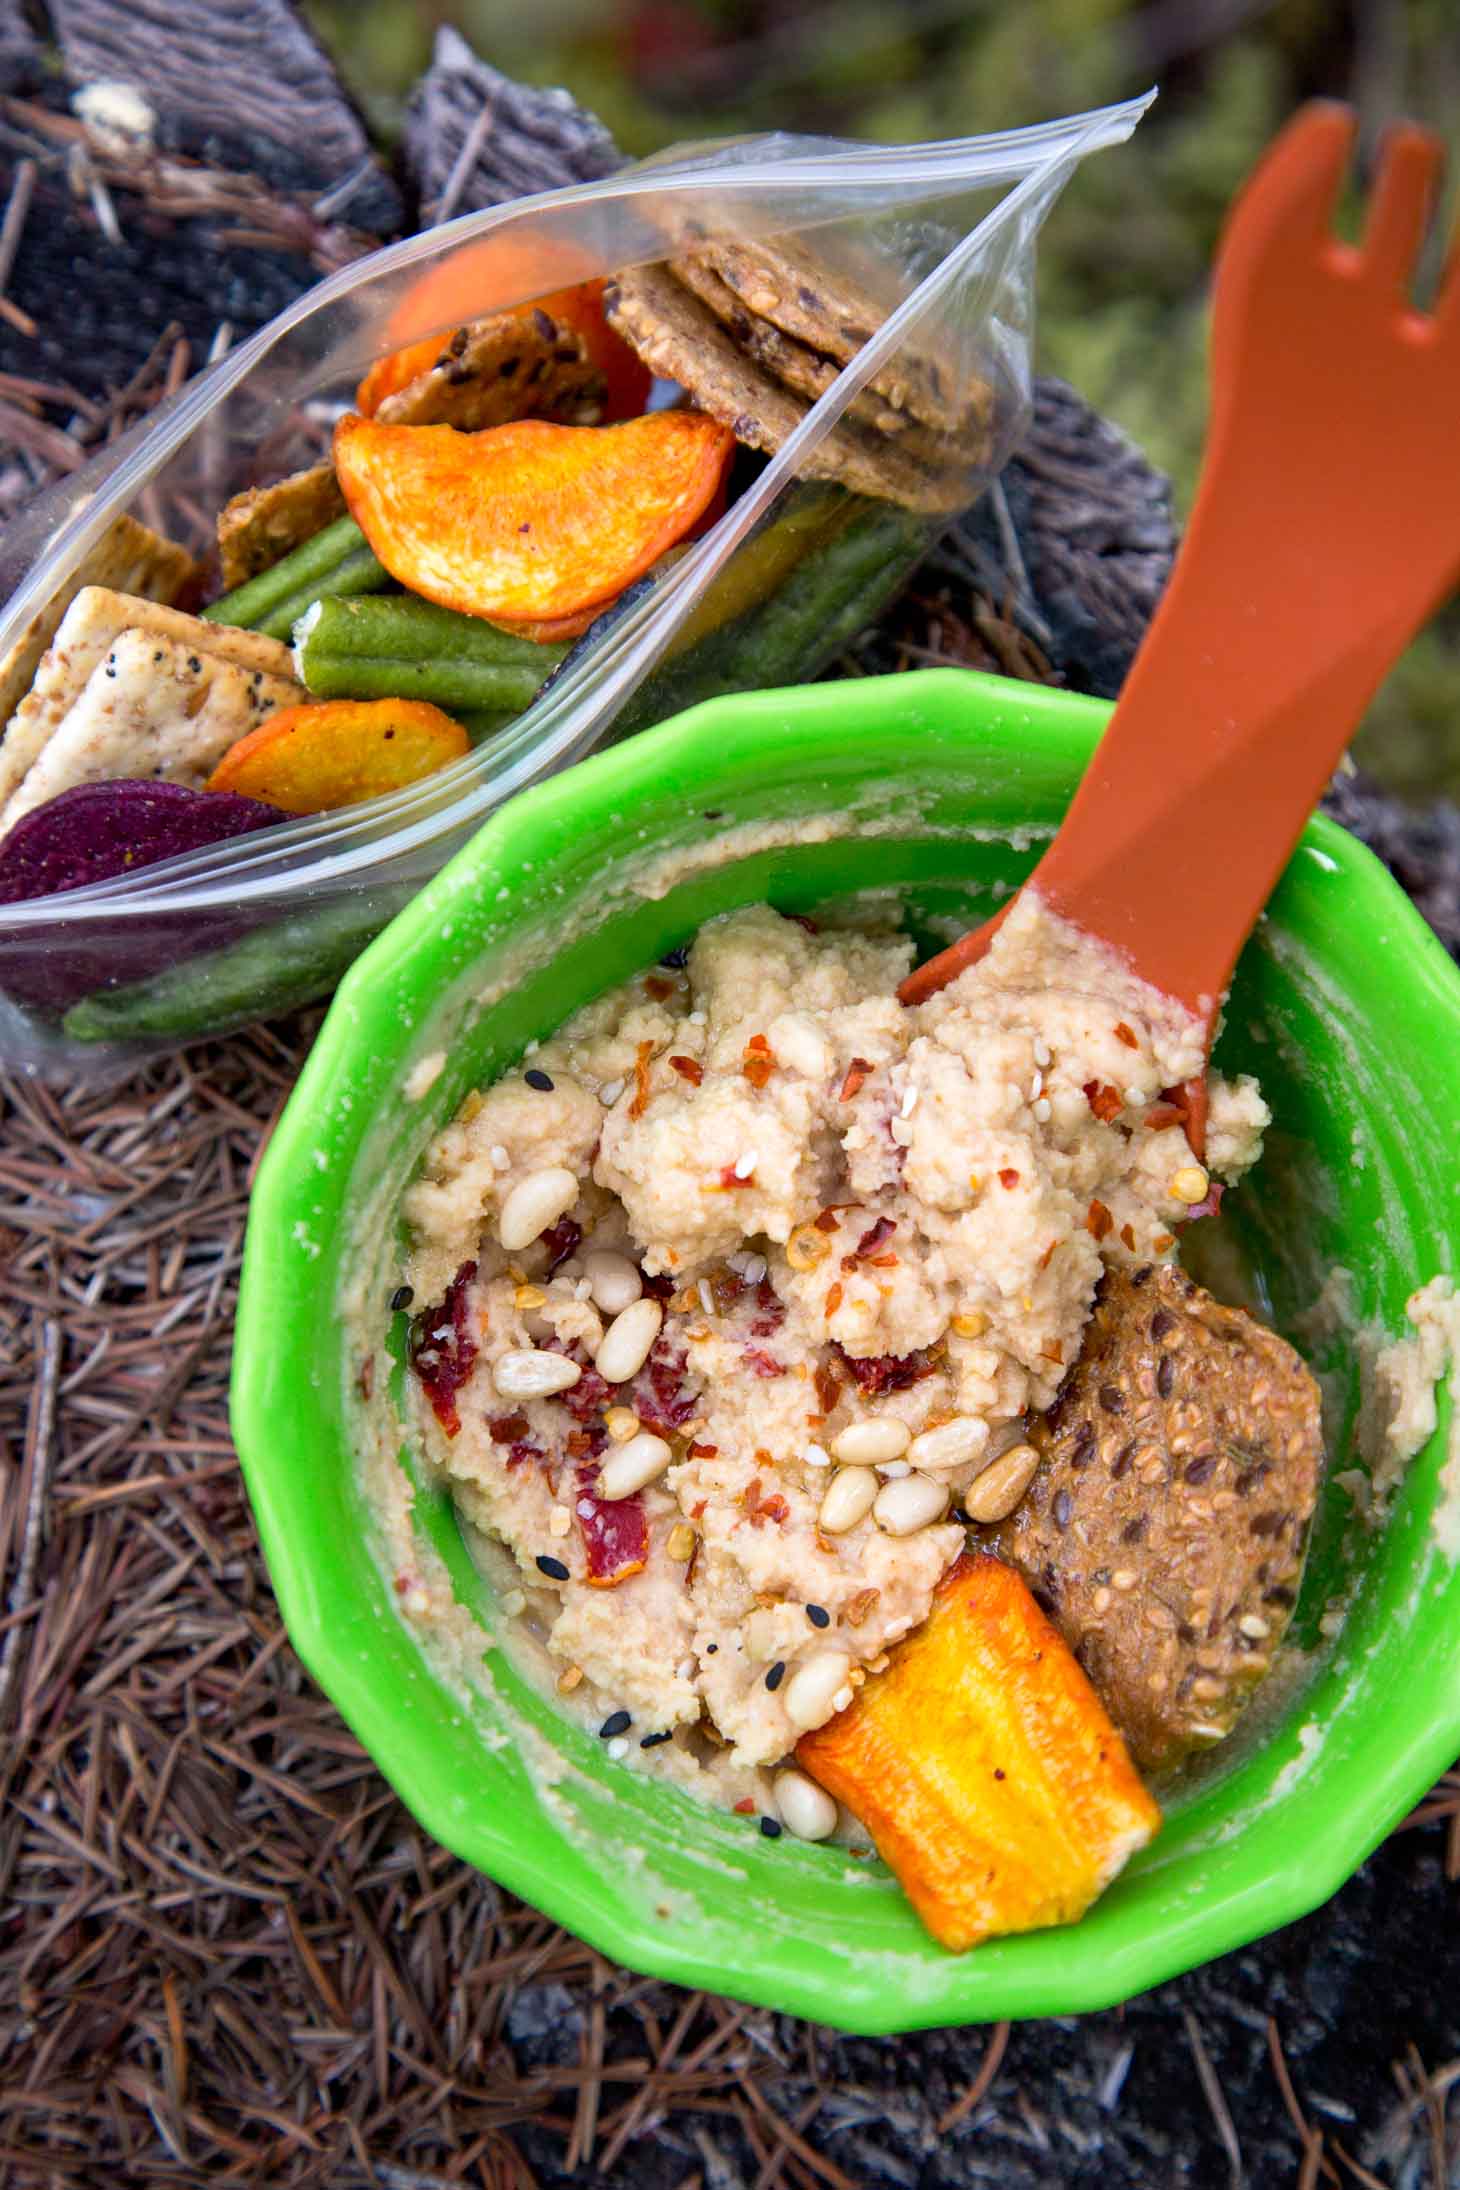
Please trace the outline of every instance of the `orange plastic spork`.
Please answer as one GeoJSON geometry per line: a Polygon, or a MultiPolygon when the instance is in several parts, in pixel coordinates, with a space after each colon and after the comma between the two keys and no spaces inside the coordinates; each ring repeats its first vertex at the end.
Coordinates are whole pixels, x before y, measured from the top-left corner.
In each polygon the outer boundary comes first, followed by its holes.
{"type": "MultiPolygon", "coordinates": [[[[1433,203],[1442,157],[1439,140],[1407,123],[1387,137],[1360,246],[1340,242],[1330,224],[1356,126],[1348,107],[1325,102],[1306,107],[1276,139],[1230,211],[1214,274],[1210,421],[1198,496],[1174,571],[1100,744],[1057,836],[1027,883],[1051,909],[1121,952],[1136,972],[1200,1016],[1208,1041],[1236,959],[1311,811],[1385,673],[1460,577],[1460,251],[1454,252],[1432,314],[1412,308],[1411,275],[1433,203]]],[[[997,918],[915,970],[899,991],[905,1004],[921,1001],[985,952],[997,918]]]]}

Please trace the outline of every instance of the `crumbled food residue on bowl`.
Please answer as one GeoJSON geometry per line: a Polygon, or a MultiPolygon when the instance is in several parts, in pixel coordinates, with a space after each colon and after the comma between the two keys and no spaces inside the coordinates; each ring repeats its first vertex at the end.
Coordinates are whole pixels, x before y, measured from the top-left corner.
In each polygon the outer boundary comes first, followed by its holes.
{"type": "Polygon", "coordinates": [[[1440,1548],[1451,1558],[1460,1559],[1460,1302],[1453,1277],[1441,1274],[1414,1293],[1406,1304],[1406,1315],[1414,1333],[1381,1349],[1375,1364],[1375,1383],[1384,1418],[1384,1447],[1375,1486],[1386,1492],[1402,1477],[1403,1471],[1434,1434],[1438,1422],[1437,1387],[1446,1379],[1453,1404],[1448,1437],[1448,1455],[1441,1477],[1444,1494],[1433,1517],[1432,1529],[1440,1548]]]}
{"type": "Polygon", "coordinates": [[[420,1058],[412,1068],[404,1082],[404,1094],[411,1103],[420,1100],[438,1080],[446,1065],[446,1053],[438,1049],[420,1058]]]}

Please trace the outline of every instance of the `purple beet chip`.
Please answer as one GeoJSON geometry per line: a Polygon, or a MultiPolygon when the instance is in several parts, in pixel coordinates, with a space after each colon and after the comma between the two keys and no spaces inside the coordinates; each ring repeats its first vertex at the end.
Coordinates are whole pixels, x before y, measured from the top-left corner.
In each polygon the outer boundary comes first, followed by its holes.
{"type": "MultiPolygon", "coordinates": [[[[229,793],[209,793],[162,781],[123,779],[75,786],[23,816],[0,842],[0,907],[25,903],[121,876],[189,851],[202,849],[290,817],[264,803],[229,793]]],[[[250,932],[263,916],[257,910],[211,913],[205,918],[171,910],[88,921],[59,906],[53,921],[27,921],[24,931],[6,939],[0,915],[0,991],[22,1004],[56,1015],[93,991],[143,980],[198,953],[220,949],[250,932]]]]}
{"type": "Polygon", "coordinates": [[[74,786],[24,815],[0,842],[0,905],[23,902],[122,876],[140,868],[247,833],[288,817],[269,805],[230,793],[211,793],[164,781],[123,779],[74,786]]]}

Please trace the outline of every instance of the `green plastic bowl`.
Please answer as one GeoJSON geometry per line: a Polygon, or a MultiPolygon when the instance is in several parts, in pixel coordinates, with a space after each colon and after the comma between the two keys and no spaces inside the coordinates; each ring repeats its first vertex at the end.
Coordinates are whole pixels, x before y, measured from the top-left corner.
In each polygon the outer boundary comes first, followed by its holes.
{"type": "MultiPolygon", "coordinates": [[[[464,1098],[589,999],[682,941],[708,916],[764,897],[792,912],[868,886],[898,891],[928,936],[981,916],[1027,872],[1064,809],[1109,713],[1100,703],[1007,681],[936,671],[714,701],[584,763],[505,805],[348,974],[259,1173],[247,1243],[232,1392],[235,1432],[272,1577],[293,1643],[407,1805],[439,1841],[610,1955],[637,1969],[864,2032],[1099,2009],[1304,1914],[1332,1893],[1460,1749],[1460,1570],[1442,1540],[1460,1526],[1460,1483],[1441,1483],[1448,1405],[1380,1532],[1365,1531],[1337,1485],[1326,1491],[1294,1632],[1321,1649],[1305,1682],[1272,1699],[1082,1923],[950,1955],[931,1943],[887,1872],[838,1848],[763,1839],[754,1820],[710,1811],[617,1765],[489,1654],[480,1694],[447,1685],[398,1614],[357,1456],[373,1449],[397,1484],[400,1325],[387,1311],[400,1195],[427,1141],[464,1098]],[[358,1391],[362,1346],[343,1326],[350,1301],[382,1366],[369,1404],[358,1391]]],[[[1238,1244],[1279,1327],[1293,1332],[1335,1264],[1350,1270],[1356,1316],[1398,1335],[1410,1291],[1454,1263],[1460,1135],[1460,975],[1380,865],[1338,826],[1312,821],[1241,964],[1218,1054],[1228,1068],[1259,1071],[1277,1120],[1262,1165],[1228,1207],[1246,1213],[1238,1244]]],[[[414,1507],[421,1559],[444,1569],[485,1651],[495,1615],[441,1497],[420,1492],[414,1507]]],[[[1330,1374],[1334,1444],[1345,1451],[1357,1392],[1352,1346],[1317,1360],[1330,1374]]]]}

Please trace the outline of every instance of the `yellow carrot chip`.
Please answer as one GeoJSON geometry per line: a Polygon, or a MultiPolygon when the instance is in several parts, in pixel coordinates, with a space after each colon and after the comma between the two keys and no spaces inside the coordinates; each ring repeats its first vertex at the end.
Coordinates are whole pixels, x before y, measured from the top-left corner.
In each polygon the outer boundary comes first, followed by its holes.
{"type": "Polygon", "coordinates": [[[319,813],[358,803],[403,787],[433,773],[464,754],[470,746],[466,730],[438,708],[422,701],[386,699],[375,701],[338,700],[284,708],[229,749],[205,787],[260,800],[293,814],[319,813]]]}

